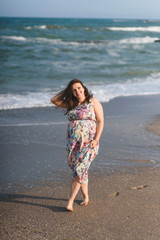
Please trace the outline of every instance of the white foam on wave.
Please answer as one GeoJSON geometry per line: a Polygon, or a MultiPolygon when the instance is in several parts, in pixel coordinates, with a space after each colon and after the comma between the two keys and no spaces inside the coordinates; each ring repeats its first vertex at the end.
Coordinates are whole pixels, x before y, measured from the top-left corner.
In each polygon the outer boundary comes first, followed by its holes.
{"type": "Polygon", "coordinates": [[[3,110],[10,109],[25,108],[40,107],[51,106],[50,99],[52,97],[51,93],[45,91],[43,92],[29,92],[24,95],[25,94],[10,94],[12,93],[6,94],[1,94],[0,97],[0,110],[5,109],[3,110]]]}
{"type": "Polygon", "coordinates": [[[29,30],[33,28],[30,26],[26,27],[23,28],[27,30],[29,30]]]}
{"type": "Polygon", "coordinates": [[[151,26],[147,27],[108,27],[106,28],[112,31],[132,31],[137,32],[135,31],[150,32],[160,32],[160,26],[151,26]]]}
{"type": "Polygon", "coordinates": [[[159,38],[152,37],[146,36],[141,38],[140,37],[134,38],[128,38],[119,40],[104,42],[106,41],[98,41],[100,42],[94,41],[64,41],[60,39],[54,39],[40,38],[36,38],[33,40],[38,41],[47,42],[53,44],[60,44],[68,46],[70,45],[79,46],[83,46],[81,45],[88,46],[97,46],[107,44],[118,44],[116,43],[123,44],[144,44],[153,43],[157,40],[159,40],[159,38]]]}
{"type": "Polygon", "coordinates": [[[22,36],[3,36],[0,38],[5,39],[7,39],[19,41],[25,41],[28,39],[22,36]]]}
{"type": "Polygon", "coordinates": [[[132,96],[147,95],[160,94],[160,73],[155,73],[145,79],[135,79],[131,81],[129,81],[125,83],[119,83],[104,85],[98,86],[100,85],[94,86],[88,86],[91,90],[95,97],[97,97],[101,102],[105,102],[109,101],[114,98],[122,96],[132,96]]]}
{"type": "MultiPolygon", "coordinates": [[[[104,84],[90,85],[88,84],[87,86],[91,91],[94,95],[96,97],[102,102],[107,102],[116,97],[125,96],[148,95],[156,94],[160,94],[160,72],[158,73],[151,74],[151,75],[144,79],[138,79],[128,80],[127,82],[123,83],[117,83],[102,85],[104,84]]],[[[11,109],[23,108],[42,107],[52,106],[51,102],[50,104],[50,99],[56,92],[51,91],[51,89],[44,89],[43,91],[39,92],[29,92],[24,95],[20,94],[1,94],[0,97],[0,110],[11,109]]]]}
{"type": "Polygon", "coordinates": [[[59,44],[68,46],[72,45],[70,46],[97,46],[95,47],[100,46],[106,44],[112,44],[110,45],[116,44],[117,46],[117,42],[119,44],[144,44],[153,43],[157,40],[159,40],[159,38],[152,37],[146,36],[145,37],[129,38],[119,40],[111,41],[98,41],[100,42],[94,41],[64,41],[60,39],[54,39],[40,38],[36,38],[32,39],[33,41],[46,42],[53,44],[59,44]]]}
{"type": "Polygon", "coordinates": [[[150,37],[148,36],[141,38],[130,38],[118,40],[112,41],[111,42],[109,41],[88,41],[64,41],[60,39],[56,39],[40,38],[26,38],[22,36],[1,36],[0,38],[4,40],[22,41],[33,42],[44,42],[49,43],[55,45],[59,44],[67,46],[96,46],[96,47],[100,45],[109,44],[113,45],[114,44],[142,44],[153,43],[157,40],[159,40],[159,38],[150,37]]]}
{"type": "Polygon", "coordinates": [[[22,36],[1,36],[0,38],[3,40],[7,40],[22,41],[37,42],[45,42],[53,44],[67,44],[67,42],[64,42],[60,39],[56,39],[40,38],[26,38],[22,36]]]}
{"type": "Polygon", "coordinates": [[[35,38],[34,41],[38,41],[47,42],[53,44],[60,44],[68,46],[71,45],[79,46],[80,45],[93,45],[98,44],[93,42],[95,41],[64,41],[60,39],[56,39],[40,38],[35,38]]]}
{"type": "Polygon", "coordinates": [[[64,42],[60,39],[55,39],[41,38],[35,38],[32,40],[36,41],[45,42],[56,44],[62,43],[61,44],[64,42]]]}
{"type": "Polygon", "coordinates": [[[32,27],[30,26],[24,27],[24,29],[29,30],[34,28],[37,29],[46,29],[48,27],[45,25],[36,25],[32,27]]]}
{"type": "Polygon", "coordinates": [[[48,27],[46,25],[42,25],[40,26],[34,26],[34,28],[41,29],[46,29],[48,27]]]}
{"type": "Polygon", "coordinates": [[[117,41],[121,44],[143,44],[152,43],[156,41],[157,40],[159,39],[157,38],[155,38],[147,36],[146,37],[140,38],[130,38],[124,39],[117,41]]]}

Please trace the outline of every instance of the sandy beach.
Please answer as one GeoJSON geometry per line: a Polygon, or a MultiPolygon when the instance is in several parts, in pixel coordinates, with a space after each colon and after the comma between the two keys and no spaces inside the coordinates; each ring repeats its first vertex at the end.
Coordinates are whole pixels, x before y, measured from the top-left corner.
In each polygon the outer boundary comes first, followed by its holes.
{"type": "Polygon", "coordinates": [[[160,126],[159,115],[159,95],[156,96],[119,98],[103,105],[105,113],[105,126],[101,141],[101,148],[98,156],[91,166],[89,174],[89,188],[90,202],[88,206],[82,208],[79,204],[82,199],[81,193],[79,193],[75,201],[73,213],[66,212],[65,208],[69,194],[70,176],[71,174],[68,168],[65,157],[65,138],[64,133],[66,126],[66,121],[64,117],[50,108],[33,109],[19,110],[1,111],[1,125],[0,130],[2,142],[0,143],[1,153],[1,165],[0,174],[1,178],[0,207],[0,239],[5,240],[17,240],[21,239],[32,240],[46,239],[71,240],[81,240],[85,239],[90,240],[160,240],[160,202],[159,177],[160,173],[159,164],[159,130],[160,126]],[[55,122],[51,122],[52,116],[55,122]],[[45,120],[49,121],[48,125],[45,120]]]}
{"type": "Polygon", "coordinates": [[[143,240],[160,240],[160,205],[159,201],[160,197],[159,182],[160,168],[147,168],[145,169],[132,169],[131,173],[118,172],[106,176],[90,177],[90,202],[88,206],[84,207],[78,206],[82,197],[80,193],[77,197],[74,206],[74,213],[69,213],[65,211],[67,200],[69,184],[55,184],[52,182],[44,182],[40,186],[30,190],[24,190],[14,194],[5,194],[0,196],[1,214],[1,239],[7,240],[14,239],[42,239],[75,240],[87,239],[90,240],[96,239],[107,240],[143,240]],[[109,195],[115,192],[119,194],[116,196],[109,195]],[[140,186],[140,189],[133,189],[131,188],[140,186]]]}

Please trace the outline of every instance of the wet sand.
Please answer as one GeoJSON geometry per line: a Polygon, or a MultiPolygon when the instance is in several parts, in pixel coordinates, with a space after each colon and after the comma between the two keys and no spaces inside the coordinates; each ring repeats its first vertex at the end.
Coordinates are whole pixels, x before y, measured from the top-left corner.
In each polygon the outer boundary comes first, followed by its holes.
{"type": "Polygon", "coordinates": [[[147,130],[159,135],[160,135],[160,116],[158,117],[151,123],[147,126],[147,130]]]}

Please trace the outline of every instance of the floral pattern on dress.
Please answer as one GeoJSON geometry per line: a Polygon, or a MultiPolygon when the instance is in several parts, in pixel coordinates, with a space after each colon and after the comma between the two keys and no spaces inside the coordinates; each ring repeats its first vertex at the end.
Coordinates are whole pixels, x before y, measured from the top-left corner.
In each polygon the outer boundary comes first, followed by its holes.
{"type": "Polygon", "coordinates": [[[85,103],[76,107],[68,112],[68,117],[69,121],[67,133],[67,149],[68,163],[73,173],[72,178],[79,176],[79,182],[81,183],[86,182],[87,184],[88,180],[88,170],[92,161],[93,161],[96,155],[98,154],[99,144],[94,148],[90,148],[90,142],[95,138],[96,130],[96,119],[93,107],[93,104],[91,100],[89,103],[85,103]]]}

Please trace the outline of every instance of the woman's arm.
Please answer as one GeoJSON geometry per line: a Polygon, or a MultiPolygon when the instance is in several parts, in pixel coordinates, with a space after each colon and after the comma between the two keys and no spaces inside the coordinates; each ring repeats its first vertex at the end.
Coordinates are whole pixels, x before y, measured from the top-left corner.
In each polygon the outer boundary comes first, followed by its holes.
{"type": "Polygon", "coordinates": [[[50,99],[51,103],[54,103],[52,104],[56,105],[57,108],[65,108],[65,104],[62,103],[62,101],[60,101],[58,96],[55,96],[50,99]]]}
{"type": "Polygon", "coordinates": [[[104,124],[104,120],[103,109],[101,104],[96,98],[92,98],[94,109],[94,110],[96,117],[97,123],[96,134],[95,138],[91,143],[91,147],[95,147],[99,141],[103,130],[104,124]]]}

